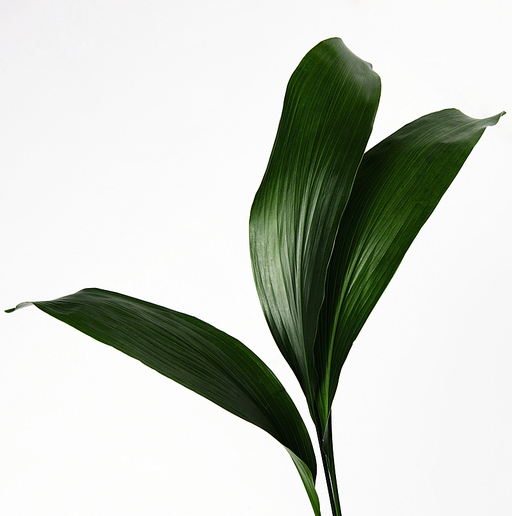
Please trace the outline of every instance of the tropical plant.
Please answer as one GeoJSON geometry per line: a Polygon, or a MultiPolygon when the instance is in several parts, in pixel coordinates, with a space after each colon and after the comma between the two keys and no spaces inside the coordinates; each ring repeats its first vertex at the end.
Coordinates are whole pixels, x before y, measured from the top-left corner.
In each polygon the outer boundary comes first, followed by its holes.
{"type": "MultiPolygon", "coordinates": [[[[333,449],[331,409],[343,365],[353,343],[418,232],[433,211],[487,126],[495,125],[504,113],[485,119],[472,119],[454,108],[432,113],[413,121],[365,152],[380,99],[380,79],[370,64],[355,56],[338,38],[322,41],[303,58],[288,83],[280,122],[268,166],[253,203],[250,216],[250,248],[254,278],[264,314],[277,345],[299,381],[314,422],[333,515],[341,515],[333,449]]],[[[88,335],[123,352],[244,419],[267,431],[287,449],[302,479],[315,514],[320,516],[320,505],[315,486],[317,467],[311,438],[297,408],[276,376],[253,352],[236,339],[195,317],[117,293],[98,289],[87,289],[52,301],[32,302],[36,307],[88,335]]]]}

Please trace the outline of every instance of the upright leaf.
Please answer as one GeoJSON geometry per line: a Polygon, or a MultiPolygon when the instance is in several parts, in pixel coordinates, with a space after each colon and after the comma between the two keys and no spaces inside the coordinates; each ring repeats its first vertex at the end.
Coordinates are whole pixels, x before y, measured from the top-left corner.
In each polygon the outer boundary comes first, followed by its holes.
{"type": "Polygon", "coordinates": [[[319,312],[324,296],[324,287],[327,269],[339,223],[349,197],[355,175],[371,131],[380,96],[380,80],[368,64],[350,52],[340,39],[334,38],[320,43],[305,56],[293,74],[288,85],[276,138],[265,175],[253,203],[250,219],[250,244],[254,278],[264,313],[277,344],[296,375],[311,407],[317,382],[313,350],[319,312]]]}
{"type": "Polygon", "coordinates": [[[453,108],[424,116],[398,130],[366,153],[359,168],[350,199],[341,220],[329,268],[325,301],[322,308],[315,349],[322,382],[317,401],[325,425],[336,389],[341,369],[353,342],[396,270],[410,245],[438,203],[487,127],[496,124],[503,113],[483,120],[470,118],[453,108]]]}
{"type": "MultiPolygon", "coordinates": [[[[299,472],[316,515],[320,514],[318,498],[314,485],[316,474],[316,462],[310,438],[302,419],[284,387],[266,365],[251,351],[239,341],[201,320],[163,307],[120,294],[98,289],[86,289],[72,295],[49,301],[31,303],[43,311],[101,342],[117,349],[219,405],[225,409],[265,430],[287,448],[299,472]]],[[[28,303],[22,303],[18,308],[28,303]]]]}

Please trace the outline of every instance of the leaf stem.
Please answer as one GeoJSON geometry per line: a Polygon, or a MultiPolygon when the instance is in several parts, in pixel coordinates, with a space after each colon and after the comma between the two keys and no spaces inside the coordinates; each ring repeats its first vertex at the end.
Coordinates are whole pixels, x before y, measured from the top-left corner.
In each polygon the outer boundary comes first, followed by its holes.
{"type": "Polygon", "coordinates": [[[324,471],[333,516],[342,516],[341,511],[335,469],[332,436],[332,429],[331,414],[329,416],[324,433],[322,434],[319,427],[317,425],[317,433],[324,471]]]}

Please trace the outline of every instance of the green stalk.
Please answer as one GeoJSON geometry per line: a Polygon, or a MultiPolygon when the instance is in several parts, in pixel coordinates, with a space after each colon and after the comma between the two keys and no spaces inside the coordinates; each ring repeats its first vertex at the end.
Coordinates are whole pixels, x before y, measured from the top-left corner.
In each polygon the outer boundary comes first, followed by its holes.
{"type": "Polygon", "coordinates": [[[330,414],[325,429],[322,435],[321,427],[317,425],[317,434],[327,487],[333,516],[342,516],[339,498],[337,483],[333,450],[332,431],[331,415],[330,414]]]}

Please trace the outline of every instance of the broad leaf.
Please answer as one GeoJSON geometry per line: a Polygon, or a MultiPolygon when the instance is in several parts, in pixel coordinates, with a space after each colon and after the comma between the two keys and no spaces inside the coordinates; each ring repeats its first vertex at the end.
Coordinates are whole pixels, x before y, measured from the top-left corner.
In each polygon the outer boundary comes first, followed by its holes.
{"type": "MultiPolygon", "coordinates": [[[[284,445],[289,452],[301,476],[316,515],[320,514],[318,497],[314,485],[316,474],[316,461],[308,432],[293,402],[278,379],[256,355],[240,342],[212,326],[196,318],[166,308],[117,293],[96,289],[85,289],[75,294],[50,301],[32,303],[43,311],[92,337],[121,351],[210,400],[236,415],[262,428],[284,445]]],[[[28,303],[22,303],[18,308],[28,303]]]]}
{"type": "Polygon", "coordinates": [[[340,224],[329,268],[325,301],[323,305],[315,347],[316,359],[322,382],[317,401],[325,425],[336,389],[341,369],[352,344],[373,308],[391,279],[410,245],[442,197],[487,126],[495,125],[502,114],[481,120],[469,118],[454,108],[427,115],[405,126],[381,142],[366,153],[358,171],[350,198],[340,224]]]}
{"type": "Polygon", "coordinates": [[[272,333],[281,351],[298,378],[311,409],[317,384],[313,350],[319,312],[322,304],[327,270],[340,220],[348,200],[356,172],[372,129],[380,95],[380,80],[368,64],[350,52],[339,38],[322,41],[306,55],[293,74],[288,85],[276,138],[265,175],[253,203],[250,219],[250,244],[254,278],[264,313],[272,333]]]}

